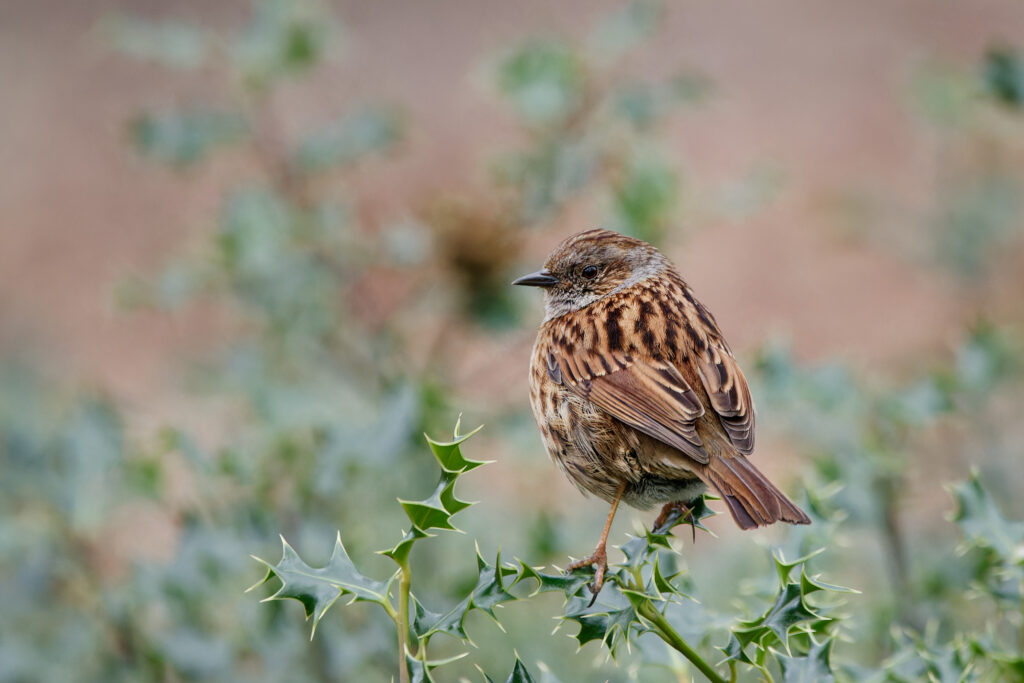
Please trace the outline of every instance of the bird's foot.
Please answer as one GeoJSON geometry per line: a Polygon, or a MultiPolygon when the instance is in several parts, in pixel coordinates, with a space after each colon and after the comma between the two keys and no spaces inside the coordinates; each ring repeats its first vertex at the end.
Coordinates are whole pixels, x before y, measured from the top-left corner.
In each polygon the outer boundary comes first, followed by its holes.
{"type": "Polygon", "coordinates": [[[593,554],[588,557],[570,564],[565,568],[564,573],[568,574],[577,569],[589,566],[594,566],[594,578],[592,583],[588,584],[588,588],[593,596],[587,608],[593,605],[603,586],[605,574],[607,567],[607,557],[605,544],[601,543],[595,550],[593,554]]]}
{"type": "Polygon", "coordinates": [[[654,522],[652,530],[656,533],[667,533],[676,522],[677,520],[682,519],[689,522],[691,526],[694,542],[696,537],[696,520],[694,516],[693,511],[686,503],[680,501],[676,501],[665,504],[660,513],[654,522]]]}

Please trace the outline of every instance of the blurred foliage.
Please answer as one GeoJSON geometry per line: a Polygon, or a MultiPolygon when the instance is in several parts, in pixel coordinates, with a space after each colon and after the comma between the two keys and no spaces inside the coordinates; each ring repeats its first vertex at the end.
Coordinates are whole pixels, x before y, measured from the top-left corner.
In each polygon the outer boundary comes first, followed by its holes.
{"type": "Polygon", "coordinates": [[[987,91],[999,101],[1011,107],[1019,109],[1024,103],[1024,70],[1019,53],[1011,48],[993,48],[986,54],[983,69],[983,78],[987,91]]]}
{"type": "Polygon", "coordinates": [[[657,3],[634,2],[600,20],[580,45],[561,39],[530,40],[508,53],[498,64],[496,81],[500,93],[511,104],[529,139],[522,149],[505,154],[497,165],[498,181],[511,192],[514,211],[522,225],[550,224],[572,203],[590,204],[596,223],[644,239],[657,241],[676,220],[680,194],[678,173],[657,150],[660,124],[678,105],[699,101],[707,91],[704,80],[683,69],[666,79],[639,80],[620,76],[618,66],[657,32],[662,9],[657,3]]]}
{"type": "Polygon", "coordinates": [[[664,124],[684,105],[700,102],[708,90],[705,79],[678,67],[667,77],[638,77],[621,68],[657,34],[663,7],[656,2],[632,2],[597,21],[584,38],[575,41],[560,37],[530,38],[500,55],[493,66],[494,85],[522,130],[523,141],[513,149],[503,151],[492,164],[493,195],[482,201],[474,197],[443,198],[420,213],[437,237],[437,257],[456,277],[468,317],[495,328],[516,322],[517,301],[506,286],[523,266],[524,231],[552,226],[565,213],[578,208],[587,212],[591,223],[654,241],[665,236],[669,226],[678,224],[682,200],[680,172],[662,152],[664,124]]]}
{"type": "MultiPolygon", "coordinates": [[[[478,194],[438,196],[395,225],[364,221],[351,177],[369,157],[400,151],[407,121],[390,103],[354,102],[311,129],[290,133],[276,123],[274,91],[283,83],[331,66],[342,28],[320,3],[255,2],[247,26],[223,33],[176,20],[109,19],[100,26],[115,47],[131,58],[220,79],[219,98],[142,113],[129,124],[130,140],[146,158],[183,172],[228,151],[245,161],[199,243],[152,277],[124,282],[117,294],[129,306],[171,309],[201,300],[230,318],[230,335],[183,374],[206,430],[167,425],[151,434],[134,423],[136,413],[95,392],[75,391],[24,363],[0,364],[0,635],[0,680],[389,681],[395,676],[397,633],[407,632],[411,680],[451,680],[491,680],[475,668],[512,672],[507,681],[669,681],[690,679],[816,681],[1020,680],[1024,675],[1024,532],[1018,496],[1023,345],[1013,324],[977,323],[947,358],[882,375],[834,362],[802,363],[780,345],[763,348],[751,372],[763,424],[806,458],[803,487],[813,526],[780,530],[771,549],[717,540],[709,553],[676,553],[689,531],[643,530],[627,540],[596,606],[589,607],[589,568],[566,575],[537,567],[581,548],[574,522],[522,500],[550,470],[524,413],[493,415],[495,436],[526,484],[490,478],[486,503],[459,517],[469,534],[439,534],[467,504],[454,494],[455,482],[479,464],[462,456],[460,443],[428,442],[435,459],[426,458],[419,435],[450,423],[454,388],[444,383],[466,348],[451,341],[516,321],[516,303],[505,284],[520,263],[526,231],[548,227],[568,211],[589,210],[597,223],[659,241],[687,207],[661,137],[668,116],[707,95],[708,83],[687,71],[637,78],[625,67],[655,36],[662,14],[659,4],[631,3],[600,20],[582,39],[532,38],[502,54],[493,67],[495,87],[523,130],[522,142],[495,161],[495,184],[478,194]],[[248,554],[269,558],[279,533],[290,540],[265,577],[313,617],[317,636],[309,642],[297,607],[275,600],[263,605],[242,590],[258,578],[248,554]],[[963,477],[968,462],[978,470],[952,489],[953,503],[920,486],[963,477]],[[551,639],[542,624],[556,617],[569,636],[551,639]],[[380,558],[371,554],[404,524],[407,529],[380,558]],[[821,580],[823,574],[864,592],[851,594],[821,580]]],[[[918,86],[943,133],[939,154],[948,154],[926,232],[932,254],[968,280],[988,278],[1019,234],[1017,147],[1020,67],[1014,51],[1000,48],[971,79],[936,77],[918,86]]]]}
{"type": "MultiPolygon", "coordinates": [[[[1021,194],[1024,187],[1022,132],[1024,125],[1017,98],[1021,88],[1021,69],[1017,52],[1009,47],[991,48],[979,68],[968,71],[934,63],[923,68],[914,83],[913,93],[918,109],[932,126],[934,149],[932,189],[933,199],[921,221],[924,229],[917,234],[919,245],[901,245],[956,274],[968,292],[981,290],[994,283],[1019,287],[1019,270],[1010,255],[1019,254],[1023,246],[1021,194]]],[[[889,245],[904,238],[888,234],[889,245]]]]}

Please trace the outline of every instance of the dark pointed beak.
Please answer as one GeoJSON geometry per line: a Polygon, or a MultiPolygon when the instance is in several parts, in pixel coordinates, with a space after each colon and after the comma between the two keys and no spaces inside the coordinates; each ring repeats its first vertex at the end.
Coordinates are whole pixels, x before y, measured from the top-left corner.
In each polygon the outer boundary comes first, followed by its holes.
{"type": "Polygon", "coordinates": [[[542,270],[519,277],[511,283],[512,285],[531,286],[546,288],[557,284],[558,278],[554,277],[546,268],[542,270]]]}

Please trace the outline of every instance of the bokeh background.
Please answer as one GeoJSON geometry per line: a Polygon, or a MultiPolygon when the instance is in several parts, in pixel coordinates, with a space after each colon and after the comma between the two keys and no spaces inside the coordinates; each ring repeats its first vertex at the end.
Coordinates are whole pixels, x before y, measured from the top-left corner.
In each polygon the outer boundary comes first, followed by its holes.
{"type": "MultiPolygon", "coordinates": [[[[1016,50],[1024,47],[1024,6],[1006,1],[619,5],[611,2],[14,2],[0,5],[0,487],[0,680],[390,680],[394,647],[387,623],[362,605],[330,616],[309,644],[299,605],[263,605],[242,591],[262,574],[249,555],[273,558],[282,532],[303,555],[324,562],[338,527],[360,568],[386,576],[388,561],[371,553],[398,538],[403,518],[394,498],[421,495],[434,467],[420,435],[445,436],[456,422],[487,425],[465,451],[494,462],[461,483],[480,504],[460,522],[468,534],[417,549],[426,595],[440,603],[475,580],[472,543],[540,565],[590,552],[606,510],[601,502],[581,497],[547,460],[527,407],[526,367],[541,308],[538,293],[507,287],[569,233],[601,225],[646,238],[665,250],[716,317],[754,382],[760,417],[758,465],[819,514],[825,577],[864,591],[849,603],[848,662],[882,662],[895,651],[889,625],[1020,629],[1020,615],[976,606],[967,594],[978,563],[955,564],[954,500],[944,487],[977,469],[1008,517],[1021,518],[1022,391],[1024,82],[1016,50]]],[[[673,668],[642,650],[609,663],[593,644],[578,654],[569,636],[546,637],[559,601],[540,599],[549,615],[510,605],[506,636],[481,616],[471,659],[496,677],[511,666],[511,646],[565,680],[677,680],[673,668]]],[[[720,538],[684,539],[682,559],[708,606],[726,613],[738,592],[757,593],[750,565],[771,572],[766,546],[800,541],[784,529],[741,534],[722,515],[707,524],[720,538]]],[[[651,516],[629,509],[615,524],[619,542],[651,516]]]]}

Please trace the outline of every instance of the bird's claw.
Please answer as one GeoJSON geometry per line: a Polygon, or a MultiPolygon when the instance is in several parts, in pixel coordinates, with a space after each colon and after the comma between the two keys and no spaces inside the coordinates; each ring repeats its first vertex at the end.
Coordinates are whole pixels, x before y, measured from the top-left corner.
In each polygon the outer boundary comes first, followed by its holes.
{"type": "Polygon", "coordinates": [[[571,563],[565,568],[564,573],[568,574],[578,569],[589,566],[594,566],[594,580],[586,586],[593,596],[587,608],[592,607],[603,587],[605,575],[607,568],[607,556],[605,547],[599,546],[592,555],[584,559],[571,563]]]}
{"type": "Polygon", "coordinates": [[[690,523],[693,539],[695,543],[696,535],[696,520],[691,507],[684,503],[680,502],[670,502],[664,506],[655,521],[652,530],[656,533],[667,533],[681,517],[690,523]]]}

